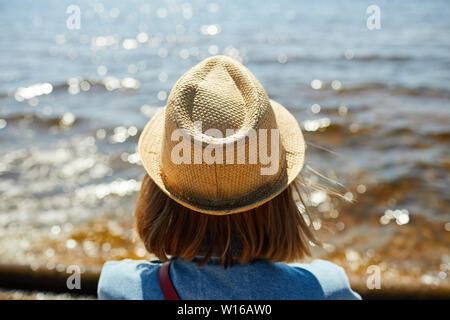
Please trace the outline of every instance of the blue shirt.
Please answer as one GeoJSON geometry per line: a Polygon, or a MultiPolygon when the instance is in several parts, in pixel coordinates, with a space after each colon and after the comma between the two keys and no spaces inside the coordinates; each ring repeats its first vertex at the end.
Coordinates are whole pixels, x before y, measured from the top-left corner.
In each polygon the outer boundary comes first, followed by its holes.
{"type": "MultiPolygon", "coordinates": [[[[330,262],[322,260],[316,260],[310,263],[298,264],[270,263],[265,260],[257,260],[253,263],[243,264],[237,263],[226,269],[216,259],[212,259],[205,265],[200,267],[196,265],[200,258],[190,262],[177,258],[172,261],[169,272],[171,279],[180,299],[198,299],[203,300],[214,299],[241,300],[288,299],[292,300],[303,299],[362,299],[359,295],[350,288],[349,282],[344,270],[340,267],[330,262]]],[[[122,261],[109,261],[104,264],[101,274],[98,287],[98,299],[138,299],[165,300],[159,285],[158,273],[160,262],[156,260],[148,261],[139,261],[126,259],[122,261]]]]}

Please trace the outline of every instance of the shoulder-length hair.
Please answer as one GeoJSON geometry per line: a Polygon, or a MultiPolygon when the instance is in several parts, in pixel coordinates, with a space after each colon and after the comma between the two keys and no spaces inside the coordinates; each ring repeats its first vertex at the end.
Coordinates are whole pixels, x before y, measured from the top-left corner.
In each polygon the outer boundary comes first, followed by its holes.
{"type": "Polygon", "coordinates": [[[277,261],[290,262],[300,259],[310,254],[310,243],[320,244],[309,225],[308,220],[312,221],[301,195],[299,178],[288,186],[281,194],[260,206],[245,212],[221,216],[204,214],[194,211],[179,204],[162,192],[146,173],[143,180],[137,203],[135,214],[135,224],[136,230],[149,253],[153,254],[163,261],[167,261],[169,256],[181,258],[190,262],[196,257],[204,257],[198,265],[203,265],[212,257],[218,257],[225,268],[232,265],[234,260],[240,263],[249,263],[256,259],[265,259],[273,262],[277,261]]]}

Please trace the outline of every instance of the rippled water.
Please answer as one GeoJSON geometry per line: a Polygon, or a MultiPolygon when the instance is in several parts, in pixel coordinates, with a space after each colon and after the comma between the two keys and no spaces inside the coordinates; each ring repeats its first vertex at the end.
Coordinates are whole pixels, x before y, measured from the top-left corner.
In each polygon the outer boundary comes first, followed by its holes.
{"type": "Polygon", "coordinates": [[[192,66],[209,55],[226,54],[242,61],[256,75],[271,97],[288,107],[301,124],[309,144],[305,174],[314,180],[313,169],[345,185],[341,190],[354,204],[345,204],[317,191],[312,198],[325,217],[315,224],[329,244],[315,254],[330,259],[345,267],[354,283],[364,283],[368,265],[381,266],[383,286],[438,287],[450,290],[450,198],[448,190],[449,173],[450,117],[450,5],[445,1],[378,1],[381,11],[381,29],[370,31],[366,27],[368,1],[282,1],[278,3],[258,1],[152,1],[148,3],[133,1],[76,1],[81,10],[81,29],[66,29],[66,9],[73,1],[14,1],[0,3],[0,159],[0,262],[23,264],[62,271],[68,263],[99,267],[106,259],[141,258],[147,255],[140,242],[132,242],[132,213],[143,170],[136,152],[137,139],[144,125],[164,104],[175,81],[192,66]]]}

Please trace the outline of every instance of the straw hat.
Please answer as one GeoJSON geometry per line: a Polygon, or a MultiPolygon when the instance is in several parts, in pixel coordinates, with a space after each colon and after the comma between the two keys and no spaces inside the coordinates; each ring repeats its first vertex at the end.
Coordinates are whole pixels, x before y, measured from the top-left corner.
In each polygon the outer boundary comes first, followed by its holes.
{"type": "Polygon", "coordinates": [[[301,130],[296,120],[289,111],[275,101],[269,99],[263,87],[249,70],[234,59],[224,56],[213,56],[199,63],[182,76],[174,86],[168,98],[167,105],[148,122],[139,139],[138,149],[142,163],[150,177],[168,196],[182,205],[198,212],[215,215],[222,215],[246,211],[261,205],[281,193],[297,177],[304,163],[305,145],[301,130]],[[265,131],[266,139],[260,134],[265,131]],[[273,156],[271,160],[263,155],[273,156]]]}

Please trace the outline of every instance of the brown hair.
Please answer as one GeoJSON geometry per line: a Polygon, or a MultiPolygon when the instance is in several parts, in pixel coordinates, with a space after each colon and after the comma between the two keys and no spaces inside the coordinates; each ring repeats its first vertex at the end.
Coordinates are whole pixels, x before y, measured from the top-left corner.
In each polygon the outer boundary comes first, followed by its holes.
{"type": "Polygon", "coordinates": [[[247,263],[257,259],[266,259],[270,261],[283,261],[288,262],[296,260],[310,254],[309,243],[320,244],[305,220],[312,221],[308,213],[300,191],[301,184],[299,178],[288,186],[281,194],[260,206],[245,212],[221,216],[200,213],[187,208],[177,203],[160,190],[146,173],[143,180],[135,213],[136,230],[148,251],[163,261],[168,261],[168,255],[191,261],[197,256],[204,257],[198,265],[203,265],[213,256],[218,256],[225,268],[232,265],[234,259],[241,263],[247,263]],[[296,195],[305,210],[301,212],[295,200],[296,195]]]}

